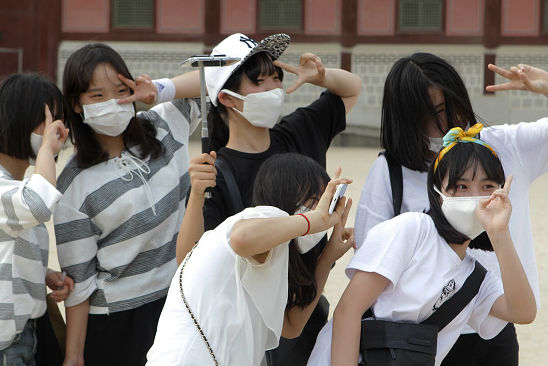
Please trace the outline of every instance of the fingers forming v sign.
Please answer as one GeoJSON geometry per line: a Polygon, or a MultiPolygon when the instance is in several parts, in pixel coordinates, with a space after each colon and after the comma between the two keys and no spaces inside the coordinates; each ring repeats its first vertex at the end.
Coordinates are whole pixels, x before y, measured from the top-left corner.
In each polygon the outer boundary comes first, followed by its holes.
{"type": "Polygon", "coordinates": [[[319,57],[311,53],[306,53],[300,56],[299,66],[297,67],[284,63],[278,60],[274,61],[274,64],[282,69],[291,73],[297,75],[297,80],[286,90],[286,94],[290,94],[302,85],[306,83],[310,83],[316,85],[321,85],[325,79],[325,68],[319,57]]]}
{"type": "Polygon", "coordinates": [[[127,86],[135,92],[128,97],[120,99],[117,104],[121,104],[132,103],[136,101],[140,101],[147,104],[154,104],[157,98],[157,91],[156,87],[149,76],[144,74],[137,77],[134,81],[125,77],[118,73],[118,78],[127,86]]]}
{"type": "Polygon", "coordinates": [[[547,95],[548,93],[548,73],[543,70],[523,64],[519,64],[512,67],[508,70],[492,64],[488,65],[489,70],[494,72],[509,80],[509,81],[505,83],[487,86],[485,90],[492,92],[506,90],[526,90],[547,95]]]}
{"type": "Polygon", "coordinates": [[[503,188],[500,188],[493,192],[489,198],[481,200],[477,209],[478,216],[482,225],[488,233],[504,230],[507,230],[512,208],[511,203],[508,196],[509,196],[510,188],[513,177],[511,174],[506,180],[503,188]]]}
{"type": "MultiPolygon", "coordinates": [[[[350,209],[352,206],[352,199],[349,198],[340,217],[340,221],[334,226],[328,245],[325,250],[333,261],[337,260],[345,254],[351,247],[355,247],[354,233],[354,229],[345,227],[350,209]]],[[[344,197],[339,200],[344,205],[345,201],[344,197]]]]}

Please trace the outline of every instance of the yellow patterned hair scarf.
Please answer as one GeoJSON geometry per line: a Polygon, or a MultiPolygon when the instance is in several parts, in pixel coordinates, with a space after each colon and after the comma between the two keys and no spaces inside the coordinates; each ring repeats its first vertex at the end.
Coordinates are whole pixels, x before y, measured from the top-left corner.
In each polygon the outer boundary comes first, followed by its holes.
{"type": "Polygon", "coordinates": [[[479,144],[486,147],[492,152],[495,157],[497,156],[494,150],[485,142],[479,139],[474,138],[483,128],[483,124],[477,123],[466,131],[464,131],[459,127],[452,128],[443,138],[443,144],[444,148],[440,151],[434,163],[434,172],[436,171],[439,163],[447,152],[459,142],[471,142],[479,144]]]}

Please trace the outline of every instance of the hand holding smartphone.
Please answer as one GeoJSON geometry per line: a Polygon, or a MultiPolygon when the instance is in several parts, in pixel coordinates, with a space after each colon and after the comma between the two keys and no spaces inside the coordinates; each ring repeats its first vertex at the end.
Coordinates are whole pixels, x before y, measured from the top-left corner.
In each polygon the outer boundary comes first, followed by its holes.
{"type": "Polygon", "coordinates": [[[338,185],[337,186],[336,191],[331,202],[328,212],[330,216],[333,212],[340,197],[344,196],[347,186],[347,184],[340,184],[338,185]]]}

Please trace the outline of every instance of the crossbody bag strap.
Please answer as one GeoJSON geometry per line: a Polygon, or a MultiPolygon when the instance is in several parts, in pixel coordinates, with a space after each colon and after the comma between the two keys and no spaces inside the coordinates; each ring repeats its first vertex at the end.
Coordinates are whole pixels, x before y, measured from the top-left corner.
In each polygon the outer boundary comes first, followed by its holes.
{"type": "Polygon", "coordinates": [[[403,195],[403,184],[402,169],[401,165],[397,163],[390,153],[385,150],[378,154],[384,156],[387,162],[388,166],[392,195],[392,199],[394,214],[394,216],[398,216],[401,212],[402,201],[403,195]]]}
{"type": "Polygon", "coordinates": [[[204,333],[199,324],[188,303],[184,294],[183,287],[183,273],[184,269],[194,250],[198,244],[195,244],[191,251],[187,255],[184,261],[180,271],[179,279],[180,291],[182,299],[188,311],[193,322],[205,344],[212,358],[215,365],[218,366],[218,363],[215,356],[213,351],[204,333]]]}
{"type": "Polygon", "coordinates": [[[215,164],[217,171],[221,173],[226,183],[227,188],[232,209],[230,216],[243,210],[244,206],[241,198],[241,194],[239,189],[235,178],[231,168],[221,157],[217,157],[215,164]]]}
{"type": "Polygon", "coordinates": [[[431,316],[424,320],[421,324],[433,324],[438,326],[438,332],[440,331],[448,324],[463,310],[479,291],[481,285],[485,277],[487,271],[476,259],[474,271],[468,276],[460,290],[456,293],[448,300],[441,305],[431,316]]]}

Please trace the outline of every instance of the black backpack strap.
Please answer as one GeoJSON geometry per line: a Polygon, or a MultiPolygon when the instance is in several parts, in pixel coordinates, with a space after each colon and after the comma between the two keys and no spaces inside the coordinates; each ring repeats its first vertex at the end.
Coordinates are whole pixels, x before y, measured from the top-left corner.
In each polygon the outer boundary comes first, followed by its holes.
{"type": "Polygon", "coordinates": [[[230,167],[221,157],[217,157],[215,162],[215,166],[217,170],[224,178],[229,197],[230,202],[232,211],[231,215],[239,212],[243,210],[244,208],[240,192],[233,173],[230,167]]]}
{"type": "Polygon", "coordinates": [[[438,332],[440,331],[448,324],[462,311],[478,292],[487,272],[487,271],[476,259],[475,264],[475,268],[465,281],[461,289],[455,293],[452,297],[441,305],[431,316],[424,320],[421,324],[432,324],[438,326],[438,332]]]}
{"type": "Polygon", "coordinates": [[[402,199],[403,195],[403,185],[402,168],[387,151],[383,151],[378,154],[380,155],[384,155],[388,165],[393,204],[394,216],[398,216],[401,212],[402,199]]]}

